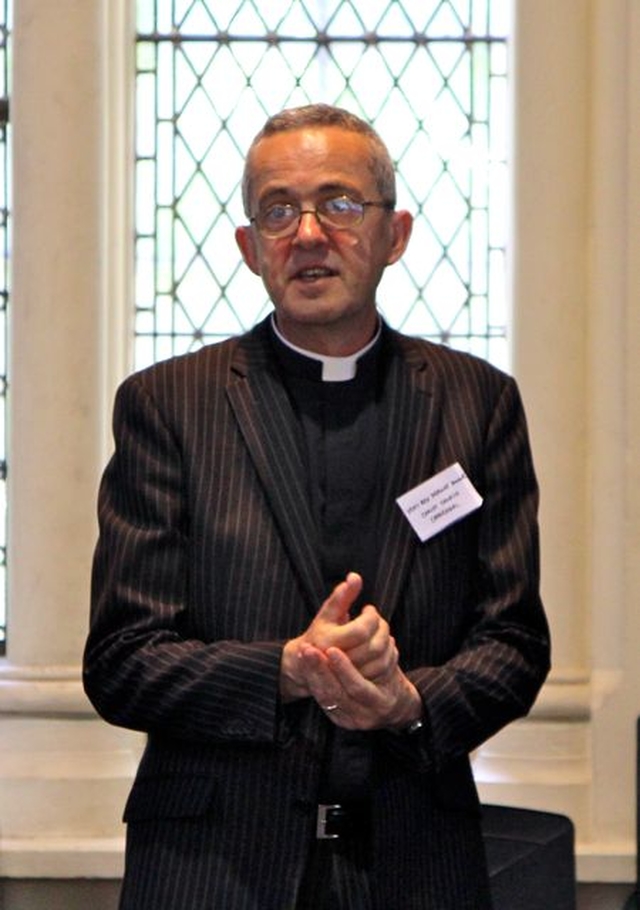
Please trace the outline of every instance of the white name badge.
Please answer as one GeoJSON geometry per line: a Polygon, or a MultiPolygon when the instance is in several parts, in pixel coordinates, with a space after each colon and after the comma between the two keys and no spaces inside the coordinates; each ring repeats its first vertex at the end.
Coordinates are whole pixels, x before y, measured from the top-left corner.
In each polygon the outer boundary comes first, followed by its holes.
{"type": "Polygon", "coordinates": [[[446,528],[479,508],[483,500],[459,464],[455,463],[402,495],[396,501],[422,542],[426,541],[446,528]]]}

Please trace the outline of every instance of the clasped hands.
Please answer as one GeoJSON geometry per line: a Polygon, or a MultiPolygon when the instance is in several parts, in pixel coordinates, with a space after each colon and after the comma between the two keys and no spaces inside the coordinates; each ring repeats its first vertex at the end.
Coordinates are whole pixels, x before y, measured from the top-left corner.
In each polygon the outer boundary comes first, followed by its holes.
{"type": "Polygon", "coordinates": [[[416,689],[400,668],[398,651],[387,622],[373,605],[366,605],[357,617],[350,618],[349,611],[362,590],[362,578],[352,571],[332,592],[322,605],[306,631],[286,643],[283,650],[280,684],[281,696],[285,702],[308,697],[313,697],[334,724],[349,730],[400,729],[407,727],[422,715],[422,702],[416,689]]]}

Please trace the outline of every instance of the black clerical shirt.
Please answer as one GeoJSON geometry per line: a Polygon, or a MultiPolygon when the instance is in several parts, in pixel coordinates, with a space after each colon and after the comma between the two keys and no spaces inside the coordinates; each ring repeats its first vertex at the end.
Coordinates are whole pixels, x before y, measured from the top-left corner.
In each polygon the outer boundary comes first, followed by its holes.
{"type": "MultiPolygon", "coordinates": [[[[323,364],[321,360],[293,349],[274,333],[273,337],[276,354],[292,404],[300,421],[308,470],[308,489],[314,517],[319,531],[322,569],[327,593],[351,571],[359,572],[364,582],[362,595],[352,609],[352,616],[371,599],[371,587],[378,559],[378,512],[380,477],[379,450],[379,376],[381,368],[380,339],[358,359],[354,377],[340,381],[323,381],[323,364]]],[[[323,785],[322,802],[364,798],[368,794],[371,772],[371,760],[368,735],[334,728],[327,757],[326,778],[323,785]]]]}

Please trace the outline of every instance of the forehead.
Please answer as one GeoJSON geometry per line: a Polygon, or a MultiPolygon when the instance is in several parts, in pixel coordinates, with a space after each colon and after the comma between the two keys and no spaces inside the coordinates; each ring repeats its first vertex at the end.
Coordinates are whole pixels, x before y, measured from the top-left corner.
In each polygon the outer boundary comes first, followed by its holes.
{"type": "Polygon", "coordinates": [[[250,176],[253,199],[261,199],[271,193],[286,191],[299,195],[316,192],[324,187],[341,187],[358,190],[366,193],[375,191],[375,183],[371,166],[372,151],[370,142],[365,135],[335,127],[313,127],[277,133],[262,139],[253,149],[250,161],[250,176]]]}

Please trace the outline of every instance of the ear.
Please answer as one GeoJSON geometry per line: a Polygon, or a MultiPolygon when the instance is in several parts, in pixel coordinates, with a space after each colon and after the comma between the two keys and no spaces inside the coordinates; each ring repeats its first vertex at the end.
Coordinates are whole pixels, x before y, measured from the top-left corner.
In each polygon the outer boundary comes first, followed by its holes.
{"type": "Polygon", "coordinates": [[[387,261],[387,265],[391,265],[401,258],[407,247],[411,235],[413,222],[413,217],[410,212],[403,210],[393,211],[391,224],[392,236],[392,244],[387,261]]]}
{"type": "Polygon", "coordinates": [[[257,275],[261,274],[259,259],[256,243],[256,238],[254,230],[251,226],[247,225],[236,228],[235,235],[236,241],[242,255],[244,261],[251,271],[257,275]]]}

